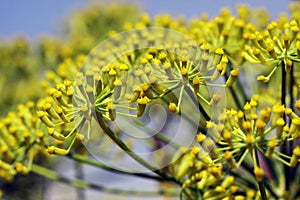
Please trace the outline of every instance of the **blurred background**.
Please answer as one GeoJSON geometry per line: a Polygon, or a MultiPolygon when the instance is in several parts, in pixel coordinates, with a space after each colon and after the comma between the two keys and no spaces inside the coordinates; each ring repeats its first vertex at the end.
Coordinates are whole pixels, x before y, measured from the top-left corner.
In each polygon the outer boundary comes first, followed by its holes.
{"type": "MultiPolygon", "coordinates": [[[[19,35],[24,35],[32,39],[35,39],[42,35],[58,33],[62,22],[68,19],[71,13],[82,8],[91,2],[97,2],[94,0],[68,0],[64,1],[56,0],[43,0],[45,1],[30,0],[26,1],[16,0],[10,1],[2,1],[0,8],[0,23],[1,27],[0,32],[0,38],[10,38],[19,35]]],[[[224,7],[234,8],[238,4],[246,4],[256,8],[266,8],[271,14],[273,18],[277,18],[280,13],[288,11],[288,5],[287,1],[254,0],[250,1],[244,0],[226,0],[214,0],[213,2],[208,0],[194,1],[178,1],[166,0],[162,1],[158,0],[129,0],[115,1],[97,1],[107,5],[110,2],[121,2],[136,5],[139,9],[139,11],[148,13],[152,16],[159,14],[165,14],[167,13],[173,16],[184,16],[187,18],[196,17],[205,12],[211,17],[217,14],[224,7]]],[[[131,12],[126,14],[131,15],[131,12]]]]}
{"type": "MultiPolygon", "coordinates": [[[[270,15],[270,19],[276,19],[282,13],[288,13],[288,1],[254,0],[250,1],[218,0],[211,1],[207,0],[196,1],[152,0],[103,1],[81,0],[45,0],[41,1],[33,0],[22,1],[17,0],[1,1],[0,6],[0,91],[1,95],[0,104],[0,116],[5,116],[10,110],[15,109],[17,104],[39,99],[44,93],[43,89],[44,79],[49,78],[51,70],[55,70],[58,65],[67,58],[74,58],[80,54],[86,54],[101,41],[106,38],[110,31],[121,31],[125,22],[136,22],[142,13],[147,13],[152,17],[158,15],[170,15],[174,17],[184,18],[188,20],[194,17],[200,18],[205,13],[211,18],[217,15],[223,7],[228,7],[234,13],[237,5],[245,4],[253,8],[265,9],[270,15]]],[[[77,190],[65,184],[47,181],[40,177],[33,176],[18,177],[15,183],[7,184],[0,181],[1,187],[6,192],[5,199],[42,199],[51,200],[76,199],[77,190]],[[27,189],[24,184],[32,186],[27,189]]],[[[113,188],[136,189],[154,189],[161,187],[154,182],[120,176],[89,167],[83,167],[82,172],[90,172],[84,177],[90,181],[106,184],[113,188]]],[[[56,164],[52,164],[55,169],[68,177],[74,177],[76,173],[76,166],[74,162],[65,158],[60,158],[56,164]]],[[[154,197],[150,198],[138,197],[123,197],[119,195],[110,195],[91,190],[86,192],[86,199],[173,199],[164,197],[154,197]]]]}

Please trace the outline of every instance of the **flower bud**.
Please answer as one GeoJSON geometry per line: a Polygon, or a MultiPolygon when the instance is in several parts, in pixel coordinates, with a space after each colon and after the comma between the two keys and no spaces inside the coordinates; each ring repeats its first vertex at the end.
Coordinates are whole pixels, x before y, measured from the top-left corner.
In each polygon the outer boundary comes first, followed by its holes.
{"type": "Polygon", "coordinates": [[[95,101],[94,96],[94,89],[91,85],[87,85],[85,91],[86,89],[86,93],[91,104],[94,104],[95,101]]]}
{"type": "Polygon", "coordinates": [[[52,121],[48,118],[47,114],[43,111],[37,111],[37,115],[40,120],[47,126],[49,127],[53,127],[54,125],[52,121]]]}
{"type": "Polygon", "coordinates": [[[57,107],[56,109],[56,113],[58,113],[58,114],[62,120],[66,123],[69,123],[70,121],[65,114],[63,109],[61,107],[57,107]]]}
{"type": "Polygon", "coordinates": [[[47,151],[49,154],[53,154],[63,156],[67,155],[69,152],[67,150],[55,147],[56,146],[49,146],[47,150],[47,151]]]}
{"type": "Polygon", "coordinates": [[[266,49],[271,57],[274,59],[277,59],[277,57],[276,53],[274,49],[274,46],[273,45],[269,45],[266,49]]]}
{"type": "Polygon", "coordinates": [[[197,142],[200,144],[204,143],[202,142],[205,141],[206,137],[203,133],[198,133],[197,136],[197,142]]]}
{"type": "Polygon", "coordinates": [[[60,119],[59,115],[57,114],[53,107],[50,103],[45,103],[44,106],[45,111],[49,114],[48,115],[55,119],[60,119]]]}
{"type": "Polygon", "coordinates": [[[93,84],[94,86],[94,72],[92,70],[88,70],[85,74],[86,76],[86,80],[87,84],[92,86],[93,84]]]}
{"type": "Polygon", "coordinates": [[[109,102],[107,106],[108,111],[110,119],[112,120],[110,121],[114,121],[116,118],[116,109],[115,105],[111,102],[109,102]]]}
{"type": "Polygon", "coordinates": [[[184,157],[182,158],[180,163],[176,171],[176,177],[180,178],[179,179],[185,176],[188,172],[190,168],[189,163],[194,160],[194,155],[189,153],[182,156],[184,157]]]}
{"type": "Polygon", "coordinates": [[[300,159],[300,146],[298,146],[294,148],[292,156],[290,163],[291,167],[295,167],[299,161],[300,159]]]}
{"type": "Polygon", "coordinates": [[[258,57],[258,59],[261,63],[265,63],[265,59],[263,55],[259,49],[255,48],[254,47],[252,54],[253,52],[253,54],[257,59],[258,57]]]}
{"type": "Polygon", "coordinates": [[[263,169],[259,167],[255,167],[254,169],[254,173],[255,177],[258,182],[262,182],[263,181],[264,173],[263,169]]]}
{"type": "Polygon", "coordinates": [[[217,180],[221,180],[223,178],[223,174],[222,167],[223,167],[221,163],[219,163],[211,167],[209,167],[209,173],[213,175],[217,180]]]}
{"type": "Polygon", "coordinates": [[[65,136],[61,134],[54,130],[56,129],[48,127],[48,135],[58,140],[64,141],[66,138],[65,136]]]}
{"type": "Polygon", "coordinates": [[[235,180],[234,176],[227,176],[223,181],[221,184],[221,186],[225,189],[226,189],[231,186],[234,182],[235,180]]]}
{"type": "Polygon", "coordinates": [[[116,79],[113,83],[115,87],[114,88],[114,98],[115,100],[119,99],[121,93],[121,89],[122,83],[119,79],[116,79]]]}
{"type": "Polygon", "coordinates": [[[154,96],[151,90],[151,85],[147,83],[146,83],[142,85],[141,88],[143,92],[147,98],[152,99],[154,98],[154,96]]]}
{"type": "Polygon", "coordinates": [[[261,138],[262,137],[263,139],[264,135],[264,129],[266,125],[266,123],[262,120],[258,119],[255,123],[257,128],[257,130],[261,138]]]}
{"type": "Polygon", "coordinates": [[[266,154],[267,157],[271,157],[274,151],[275,146],[276,148],[277,143],[276,139],[272,139],[268,141],[268,148],[266,154]]]}
{"type": "Polygon", "coordinates": [[[236,162],[233,156],[232,157],[232,152],[230,151],[225,151],[224,156],[224,157],[227,162],[232,168],[236,168],[237,166],[236,162]]]}
{"type": "Polygon", "coordinates": [[[239,72],[238,74],[238,68],[234,68],[236,69],[231,70],[230,75],[226,82],[226,87],[228,87],[232,86],[232,85],[236,80],[238,76],[239,72]]]}
{"type": "Polygon", "coordinates": [[[148,102],[148,98],[146,97],[141,97],[143,98],[139,98],[137,101],[138,104],[137,109],[137,117],[138,117],[142,116],[145,110],[146,106],[146,105],[148,102]]]}
{"type": "Polygon", "coordinates": [[[169,103],[169,111],[173,113],[178,114],[179,112],[179,110],[175,103],[171,103],[173,102],[169,103]]]}
{"type": "Polygon", "coordinates": [[[131,98],[130,102],[132,103],[138,100],[139,96],[140,98],[141,90],[142,90],[140,86],[138,86],[134,88],[134,92],[131,98]]]}
{"type": "Polygon", "coordinates": [[[272,109],[273,113],[272,117],[271,126],[274,127],[276,126],[276,123],[279,118],[282,118],[285,111],[285,107],[283,105],[277,104],[273,106],[272,109]]]}
{"type": "Polygon", "coordinates": [[[66,100],[62,94],[62,92],[58,91],[56,91],[53,95],[53,96],[62,106],[67,107],[68,107],[68,104],[66,100]]]}
{"type": "Polygon", "coordinates": [[[293,139],[297,138],[299,133],[300,127],[300,118],[296,117],[298,118],[294,118],[293,117],[292,122],[290,126],[290,135],[291,135],[293,139]]]}
{"type": "Polygon", "coordinates": [[[193,79],[193,85],[194,93],[196,96],[198,92],[199,94],[199,90],[200,78],[197,76],[195,76],[193,79]]]}

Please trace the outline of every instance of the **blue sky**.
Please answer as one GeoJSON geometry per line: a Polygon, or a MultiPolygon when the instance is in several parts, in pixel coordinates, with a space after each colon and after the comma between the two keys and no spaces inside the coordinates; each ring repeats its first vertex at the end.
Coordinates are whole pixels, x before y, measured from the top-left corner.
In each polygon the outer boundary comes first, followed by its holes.
{"type": "MultiPolygon", "coordinates": [[[[46,34],[53,34],[58,24],[75,9],[88,3],[91,0],[44,0],[40,1],[36,0],[11,0],[9,1],[1,1],[0,6],[0,38],[10,38],[20,34],[25,35],[33,39],[37,38],[41,35],[46,34]]],[[[288,12],[288,1],[284,0],[253,0],[249,1],[243,0],[242,1],[232,0],[183,0],[125,0],[128,2],[138,3],[142,9],[152,15],[163,13],[169,13],[174,16],[183,15],[187,16],[187,18],[194,16],[198,16],[202,13],[205,12],[212,16],[216,15],[222,7],[226,6],[234,9],[236,4],[247,4],[253,7],[264,7],[269,10],[273,18],[276,18],[280,12],[288,12]]]]}

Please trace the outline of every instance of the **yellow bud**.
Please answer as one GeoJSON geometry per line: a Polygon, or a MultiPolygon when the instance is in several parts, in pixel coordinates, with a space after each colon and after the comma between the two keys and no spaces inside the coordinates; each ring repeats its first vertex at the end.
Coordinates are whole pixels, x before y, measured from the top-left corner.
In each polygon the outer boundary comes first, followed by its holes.
{"type": "Polygon", "coordinates": [[[234,198],[234,200],[245,200],[247,198],[244,196],[240,195],[236,195],[234,198]]]}
{"type": "Polygon", "coordinates": [[[271,157],[274,151],[275,146],[276,148],[277,143],[276,139],[272,139],[268,141],[268,148],[266,154],[267,157],[271,157]]]}
{"type": "Polygon", "coordinates": [[[250,198],[248,199],[253,199],[256,195],[256,191],[253,189],[248,189],[246,193],[247,197],[247,199],[250,198]]]}
{"type": "Polygon", "coordinates": [[[147,58],[144,58],[144,57],[140,59],[141,64],[144,65],[148,63],[148,62],[147,58]]]}
{"type": "Polygon", "coordinates": [[[207,52],[210,50],[210,46],[209,43],[203,43],[200,47],[201,49],[207,52]]]}
{"type": "Polygon", "coordinates": [[[253,149],[252,148],[252,145],[254,140],[253,136],[251,134],[247,134],[246,139],[245,141],[247,145],[249,150],[253,149]]]}
{"type": "Polygon", "coordinates": [[[109,102],[107,106],[107,107],[109,114],[110,119],[113,121],[116,119],[116,109],[115,105],[111,102],[109,102]]]}
{"type": "Polygon", "coordinates": [[[67,155],[69,152],[67,150],[58,148],[54,146],[49,146],[47,150],[49,154],[54,154],[58,155],[63,156],[67,155]]]}
{"type": "Polygon", "coordinates": [[[232,155],[232,152],[228,151],[225,151],[224,156],[225,159],[232,168],[236,168],[237,166],[236,162],[232,155]]]}
{"type": "Polygon", "coordinates": [[[200,153],[201,149],[199,147],[195,146],[192,148],[192,152],[194,155],[198,155],[200,153]]]}
{"type": "Polygon", "coordinates": [[[146,97],[141,97],[143,98],[139,98],[137,101],[138,105],[137,110],[137,117],[138,117],[142,116],[145,110],[146,106],[146,105],[148,102],[148,98],[146,97]]]}
{"type": "Polygon", "coordinates": [[[56,129],[48,127],[48,135],[51,136],[56,139],[62,141],[63,141],[67,138],[65,136],[54,130],[56,129]]]}
{"type": "Polygon", "coordinates": [[[221,163],[217,163],[219,164],[214,165],[211,167],[209,167],[209,173],[213,175],[217,180],[219,180],[223,178],[223,174],[222,167],[223,167],[221,163]]]}
{"type": "Polygon", "coordinates": [[[263,169],[259,167],[255,167],[254,169],[254,173],[257,181],[260,182],[262,182],[263,181],[264,173],[263,169]]]}
{"type": "Polygon", "coordinates": [[[262,120],[258,119],[257,121],[256,119],[255,125],[256,123],[257,130],[260,136],[260,137],[264,137],[264,129],[266,125],[266,123],[262,120]]]}
{"type": "Polygon", "coordinates": [[[69,123],[70,121],[65,114],[63,109],[60,107],[56,107],[56,111],[60,117],[65,123],[69,123]]]}
{"type": "Polygon", "coordinates": [[[294,62],[289,59],[285,59],[285,71],[288,72],[289,72],[293,64],[293,63],[294,62]]]}
{"type": "Polygon", "coordinates": [[[196,75],[193,79],[193,85],[194,93],[196,96],[199,91],[200,78],[197,76],[196,75]]]}
{"type": "Polygon", "coordinates": [[[222,187],[226,189],[227,188],[231,186],[234,182],[235,179],[234,176],[227,176],[221,184],[222,187]]]}
{"type": "Polygon", "coordinates": [[[117,74],[116,70],[112,69],[109,70],[109,75],[111,76],[115,76],[117,74]]]}
{"type": "Polygon", "coordinates": [[[15,164],[15,166],[16,172],[21,173],[23,172],[23,167],[24,167],[22,163],[18,162],[15,164]]]}
{"type": "Polygon", "coordinates": [[[47,114],[43,111],[37,111],[37,115],[40,120],[47,126],[49,127],[53,127],[54,125],[52,121],[48,118],[47,114]]]}
{"type": "Polygon", "coordinates": [[[225,130],[222,135],[225,140],[230,140],[232,136],[231,132],[227,130],[225,130]]]}
{"type": "Polygon", "coordinates": [[[169,111],[177,114],[179,113],[179,110],[175,103],[172,103],[172,101],[169,105],[169,111]]]}
{"type": "Polygon", "coordinates": [[[257,81],[267,83],[271,80],[269,79],[271,78],[261,75],[257,77],[257,81]]]}
{"type": "Polygon", "coordinates": [[[236,80],[238,76],[239,72],[238,74],[238,68],[234,68],[236,69],[231,70],[230,75],[226,82],[226,87],[228,87],[232,86],[232,85],[236,80]]]}
{"type": "Polygon", "coordinates": [[[296,117],[298,118],[294,118],[293,117],[292,122],[290,126],[290,133],[292,137],[293,139],[294,137],[294,139],[298,137],[299,132],[300,128],[300,118],[296,117]]]}
{"type": "Polygon", "coordinates": [[[252,54],[253,52],[253,55],[257,58],[258,58],[259,61],[261,61],[261,63],[265,63],[265,59],[260,50],[256,48],[254,48],[252,54]]]}
{"type": "Polygon", "coordinates": [[[273,45],[269,45],[266,49],[271,57],[274,59],[277,59],[277,57],[276,53],[274,49],[274,46],[273,45]]]}
{"type": "Polygon", "coordinates": [[[300,157],[300,146],[298,146],[294,148],[292,156],[290,163],[291,167],[295,167],[299,161],[300,157]]]}
{"type": "Polygon", "coordinates": [[[84,135],[82,134],[77,133],[76,135],[76,139],[79,141],[84,141],[84,135]]]}
{"type": "Polygon", "coordinates": [[[125,64],[121,64],[119,67],[119,69],[123,71],[126,71],[130,68],[125,64]]]}
{"type": "Polygon", "coordinates": [[[244,121],[242,125],[243,129],[247,132],[250,132],[251,128],[251,124],[250,121],[244,121]]]}
{"type": "Polygon", "coordinates": [[[190,154],[184,154],[182,159],[179,165],[177,170],[176,171],[176,177],[181,178],[187,174],[190,168],[190,167],[189,163],[193,161],[194,157],[193,155],[189,153],[190,154]]]}

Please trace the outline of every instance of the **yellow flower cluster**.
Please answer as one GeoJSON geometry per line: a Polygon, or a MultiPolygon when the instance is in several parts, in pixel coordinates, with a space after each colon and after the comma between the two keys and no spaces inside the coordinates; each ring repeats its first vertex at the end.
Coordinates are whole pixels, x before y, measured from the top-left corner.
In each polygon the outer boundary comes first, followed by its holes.
{"type": "Polygon", "coordinates": [[[18,112],[10,112],[7,117],[1,119],[0,124],[0,136],[1,134],[0,143],[1,150],[0,159],[0,177],[8,181],[12,181],[14,177],[17,173],[27,174],[30,170],[33,162],[40,154],[45,154],[46,152],[44,147],[48,144],[48,140],[43,130],[43,126],[40,120],[36,117],[35,112],[35,105],[33,102],[29,102],[25,105],[18,105],[18,112]]]}

